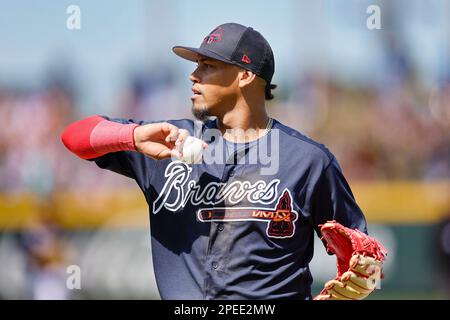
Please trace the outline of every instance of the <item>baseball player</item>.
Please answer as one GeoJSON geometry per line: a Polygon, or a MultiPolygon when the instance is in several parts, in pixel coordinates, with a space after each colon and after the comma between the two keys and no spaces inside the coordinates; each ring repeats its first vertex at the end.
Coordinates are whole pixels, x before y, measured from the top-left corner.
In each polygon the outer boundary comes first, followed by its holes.
{"type": "Polygon", "coordinates": [[[162,299],[312,299],[311,286],[313,280],[309,267],[313,254],[314,231],[321,236],[329,252],[337,255],[338,272],[335,279],[329,281],[316,299],[362,299],[374,290],[375,276],[379,277],[386,252],[376,240],[367,236],[366,220],[355,200],[336,159],[328,149],[267,115],[265,101],[273,98],[274,57],[270,45],[260,33],[249,27],[234,23],[227,23],[219,26],[205,37],[199,48],[177,46],[172,49],[178,56],[197,63],[197,68],[189,76],[192,86],[192,110],[195,120],[188,119],[148,122],[93,116],[73,123],[62,133],[62,141],[67,148],[81,158],[93,161],[101,168],[110,170],[134,179],[144,194],[150,210],[151,241],[155,276],[162,299]],[[200,147],[203,152],[200,161],[186,161],[186,140],[194,137],[202,141],[200,147]]]}

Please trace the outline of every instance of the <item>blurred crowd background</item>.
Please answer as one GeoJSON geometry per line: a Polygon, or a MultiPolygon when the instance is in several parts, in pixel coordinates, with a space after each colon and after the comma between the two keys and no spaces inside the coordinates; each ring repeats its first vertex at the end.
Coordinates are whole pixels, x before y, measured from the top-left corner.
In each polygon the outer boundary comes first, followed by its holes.
{"type": "MultiPolygon", "coordinates": [[[[178,44],[197,46],[214,27],[225,22],[236,22],[252,26],[266,37],[272,46],[276,58],[275,99],[267,105],[271,116],[324,144],[336,155],[369,220],[369,229],[386,244],[391,253],[382,289],[373,298],[383,299],[450,298],[450,50],[450,3],[444,0],[339,1],[325,0],[312,2],[293,0],[267,1],[129,1],[45,1],[36,2],[18,1],[0,1],[0,262],[0,299],[159,298],[153,276],[148,228],[148,210],[143,197],[133,181],[103,170],[70,154],[60,142],[60,135],[65,126],[78,119],[95,114],[147,120],[190,118],[189,75],[194,65],[175,56],[170,48],[178,44]],[[70,30],[65,23],[72,14],[65,12],[70,5],[78,5],[81,15],[81,29],[70,30]],[[81,271],[81,289],[67,289],[69,265],[78,265],[81,271]],[[367,19],[373,14],[366,9],[373,4],[380,8],[381,29],[368,29],[367,19]]],[[[327,257],[319,243],[312,266],[316,292],[335,271],[333,258],[327,257]]]]}

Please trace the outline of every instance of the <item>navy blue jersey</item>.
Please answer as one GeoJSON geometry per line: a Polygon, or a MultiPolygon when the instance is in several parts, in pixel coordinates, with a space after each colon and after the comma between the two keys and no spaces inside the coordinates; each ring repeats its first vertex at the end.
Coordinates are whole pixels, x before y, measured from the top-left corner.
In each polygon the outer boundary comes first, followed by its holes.
{"type": "MultiPolygon", "coordinates": [[[[135,179],[144,194],[150,210],[151,239],[155,276],[161,297],[167,299],[311,299],[312,277],[308,266],[313,256],[314,231],[320,233],[318,225],[330,220],[335,220],[347,227],[367,232],[365,218],[357,204],[334,156],[323,146],[275,120],[270,131],[255,142],[233,144],[219,137],[208,137],[207,131],[218,127],[215,119],[204,123],[184,119],[166,122],[187,130],[194,136],[200,137],[209,144],[208,152],[224,155],[227,161],[207,162],[189,165],[175,159],[155,160],[137,152],[118,152],[108,154],[94,160],[98,166],[135,179]],[[257,144],[266,138],[268,146],[274,146],[268,141],[276,136],[278,163],[274,170],[261,171],[263,164],[250,161],[257,156],[257,144]]],[[[147,123],[121,119],[104,118],[122,123],[147,123]]],[[[274,151],[268,147],[268,154],[274,151]]]]}

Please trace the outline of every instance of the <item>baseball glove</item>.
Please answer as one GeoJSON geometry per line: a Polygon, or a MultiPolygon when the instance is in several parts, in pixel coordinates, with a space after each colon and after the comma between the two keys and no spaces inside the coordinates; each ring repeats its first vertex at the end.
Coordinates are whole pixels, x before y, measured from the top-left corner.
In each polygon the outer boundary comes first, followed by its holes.
{"type": "Polygon", "coordinates": [[[382,268],[387,252],[383,246],[375,239],[356,229],[350,229],[343,226],[335,221],[328,221],[326,224],[320,225],[323,238],[327,246],[327,251],[336,255],[337,259],[337,274],[336,278],[327,282],[319,295],[314,298],[316,300],[360,300],[365,298],[375,289],[377,281],[382,278],[382,268]]]}

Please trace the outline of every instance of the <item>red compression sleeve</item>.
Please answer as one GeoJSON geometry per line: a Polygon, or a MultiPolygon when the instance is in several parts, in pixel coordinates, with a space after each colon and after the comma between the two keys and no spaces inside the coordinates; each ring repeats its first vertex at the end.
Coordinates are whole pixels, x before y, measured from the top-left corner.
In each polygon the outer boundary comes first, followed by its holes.
{"type": "Polygon", "coordinates": [[[134,138],[134,129],[139,125],[135,124],[122,124],[107,120],[99,116],[92,116],[85,119],[73,123],[67,127],[61,135],[61,139],[64,145],[72,152],[83,159],[91,159],[99,157],[110,152],[125,151],[135,151],[134,138]]]}

